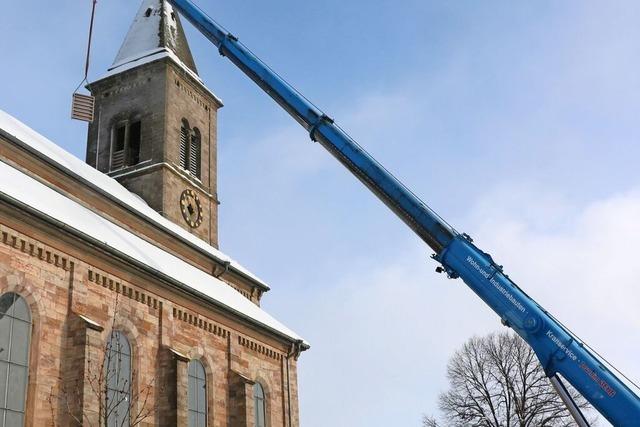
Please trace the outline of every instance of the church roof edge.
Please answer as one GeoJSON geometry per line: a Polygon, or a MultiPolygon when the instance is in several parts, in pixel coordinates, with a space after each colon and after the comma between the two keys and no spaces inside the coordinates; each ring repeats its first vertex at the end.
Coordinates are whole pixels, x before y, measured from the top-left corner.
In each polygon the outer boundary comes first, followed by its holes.
{"type": "Polygon", "coordinates": [[[114,201],[133,213],[139,216],[185,244],[209,257],[222,263],[229,263],[231,269],[266,291],[270,290],[269,286],[261,279],[228,255],[217,249],[168,220],[151,208],[143,201],[112,178],[95,169],[49,140],[4,111],[0,108],[0,133],[23,145],[37,156],[114,201]]]}
{"type": "MultiPolygon", "coordinates": [[[[184,287],[184,290],[223,306],[244,318],[291,340],[302,343],[306,349],[309,345],[294,332],[247,299],[235,290],[209,274],[158,247],[96,213],[74,200],[4,162],[0,162],[0,191],[3,196],[29,208],[58,223],[62,224],[67,231],[83,235],[98,243],[103,244],[117,254],[142,264],[161,277],[184,287]],[[18,181],[22,185],[14,185],[18,181]]],[[[91,178],[105,177],[98,181],[110,181],[109,186],[118,186],[118,192],[129,192],[115,181],[85,164],[0,109],[0,133],[11,136],[11,141],[17,140],[32,147],[42,155],[55,161],[62,167],[71,171],[81,163],[82,167],[90,169],[97,174],[91,178]]],[[[208,246],[205,242],[199,242],[203,245],[208,246]]]]}

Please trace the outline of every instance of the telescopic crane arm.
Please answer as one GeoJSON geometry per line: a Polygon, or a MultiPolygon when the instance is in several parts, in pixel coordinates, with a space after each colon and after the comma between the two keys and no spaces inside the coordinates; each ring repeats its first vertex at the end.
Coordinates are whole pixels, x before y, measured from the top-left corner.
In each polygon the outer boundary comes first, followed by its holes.
{"type": "Polygon", "coordinates": [[[311,139],[318,142],[362,182],[422,239],[435,251],[433,258],[441,264],[440,271],[445,271],[450,278],[460,278],[488,305],[498,314],[504,324],[512,328],[532,347],[547,375],[556,380],[559,373],[606,418],[616,426],[634,426],[640,419],[640,398],[551,315],[518,287],[489,255],[476,247],[468,235],[458,233],[382,166],[328,117],[261,61],[233,36],[205,14],[190,0],[167,0],[217,47],[220,54],[228,58],[308,131],[311,139]]]}

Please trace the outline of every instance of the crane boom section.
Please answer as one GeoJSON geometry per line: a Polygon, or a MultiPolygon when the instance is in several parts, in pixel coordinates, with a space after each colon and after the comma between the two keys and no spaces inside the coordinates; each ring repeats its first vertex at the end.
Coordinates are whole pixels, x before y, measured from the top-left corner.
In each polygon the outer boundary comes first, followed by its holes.
{"type": "Polygon", "coordinates": [[[320,143],[343,164],[391,209],[431,247],[438,252],[448,244],[456,233],[449,226],[397,179],[393,176],[330,119],[267,66],[233,36],[208,17],[190,1],[171,1],[170,3],[177,9],[217,47],[220,54],[228,58],[269,95],[300,124],[309,132],[312,139],[320,143]]]}
{"type": "Polygon", "coordinates": [[[508,278],[490,256],[476,247],[467,235],[459,234],[381,165],[327,116],[260,60],[233,36],[199,9],[191,0],[167,0],[217,47],[220,54],[227,57],[270,96],[309,132],[311,139],[320,143],[379,198],[422,239],[436,252],[434,256],[451,278],[460,278],[487,304],[499,315],[503,323],[511,327],[532,347],[548,376],[560,374],[615,426],[635,426],[640,417],[640,398],[606,367],[580,342],[556,320],[508,278]]]}

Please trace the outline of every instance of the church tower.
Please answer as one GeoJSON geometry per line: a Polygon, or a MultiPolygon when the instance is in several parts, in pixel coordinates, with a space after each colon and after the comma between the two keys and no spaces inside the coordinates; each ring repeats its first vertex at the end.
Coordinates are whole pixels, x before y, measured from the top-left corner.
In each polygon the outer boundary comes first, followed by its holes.
{"type": "Polygon", "coordinates": [[[96,118],[89,126],[86,162],[115,179],[165,217],[214,246],[218,246],[217,149],[217,111],[223,103],[205,86],[199,76],[178,15],[165,0],[144,0],[114,61],[107,74],[87,86],[96,100],[96,118]]]}

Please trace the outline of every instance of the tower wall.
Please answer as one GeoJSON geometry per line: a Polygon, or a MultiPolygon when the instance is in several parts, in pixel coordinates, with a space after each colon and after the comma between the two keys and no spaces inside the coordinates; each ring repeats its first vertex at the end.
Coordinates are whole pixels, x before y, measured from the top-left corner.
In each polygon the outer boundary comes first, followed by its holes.
{"type": "Polygon", "coordinates": [[[166,96],[166,64],[158,61],[150,63],[119,73],[93,83],[88,86],[89,90],[96,99],[96,118],[89,126],[87,146],[86,162],[90,165],[104,173],[112,173],[110,160],[114,127],[119,122],[134,119],[139,119],[147,126],[142,126],[141,145],[141,154],[138,166],[142,166],[150,162],[162,162],[164,157],[165,112],[166,96]]]}
{"type": "Polygon", "coordinates": [[[117,180],[128,189],[138,195],[156,211],[216,247],[218,242],[217,154],[217,110],[222,104],[193,75],[168,56],[127,70],[90,84],[89,89],[96,98],[97,119],[89,126],[87,149],[87,163],[117,180]],[[127,160],[121,165],[114,161],[119,128],[136,122],[140,122],[140,142],[139,157],[135,163],[127,160]],[[197,131],[200,136],[199,177],[184,169],[180,157],[181,131],[183,121],[187,121],[190,135],[197,131]],[[182,195],[185,190],[192,190],[197,196],[201,211],[201,221],[195,227],[183,215],[182,195]]]}

